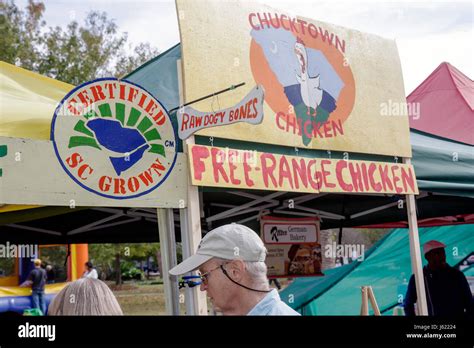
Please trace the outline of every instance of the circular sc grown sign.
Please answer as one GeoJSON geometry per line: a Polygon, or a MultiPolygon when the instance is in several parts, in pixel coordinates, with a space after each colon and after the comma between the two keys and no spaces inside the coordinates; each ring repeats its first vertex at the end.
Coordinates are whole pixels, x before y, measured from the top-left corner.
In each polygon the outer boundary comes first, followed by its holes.
{"type": "Polygon", "coordinates": [[[85,189],[101,196],[114,199],[125,199],[138,197],[148,193],[160,186],[166,179],[172,170],[176,160],[176,142],[175,135],[169,115],[160,102],[144,89],[130,82],[113,78],[105,78],[88,82],[75,88],[63,99],[55,112],[52,123],[51,136],[57,157],[67,174],[78,184],[85,189]]]}

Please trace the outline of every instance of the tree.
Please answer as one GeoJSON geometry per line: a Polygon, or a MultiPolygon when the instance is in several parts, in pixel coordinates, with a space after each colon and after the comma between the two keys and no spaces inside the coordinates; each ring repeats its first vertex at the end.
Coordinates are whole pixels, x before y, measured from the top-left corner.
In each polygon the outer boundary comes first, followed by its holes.
{"type": "Polygon", "coordinates": [[[105,272],[106,276],[110,274],[114,268],[113,262],[115,255],[115,249],[112,244],[89,244],[89,258],[93,264],[99,268],[101,272],[105,272]]]}
{"type": "Polygon", "coordinates": [[[377,242],[388,233],[391,231],[388,229],[361,229],[362,233],[366,235],[369,240],[369,248],[374,244],[377,242]]]}
{"type": "Polygon", "coordinates": [[[2,35],[0,39],[0,59],[10,63],[71,84],[77,85],[96,78],[112,76],[121,77],[128,73],[158,54],[158,50],[152,47],[147,43],[141,43],[132,50],[132,54],[127,54],[126,50],[128,37],[126,33],[120,33],[116,24],[108,18],[105,12],[92,11],[87,16],[82,27],[75,21],[70,22],[65,29],[58,27],[46,29],[46,22],[42,19],[46,6],[41,2],[29,1],[25,12],[19,10],[12,0],[0,2],[0,25],[2,29],[2,35]]]}
{"type": "Polygon", "coordinates": [[[122,284],[121,273],[121,269],[120,265],[123,252],[124,248],[124,244],[103,243],[105,244],[89,244],[89,258],[93,264],[100,267],[102,272],[109,274],[113,272],[115,275],[115,280],[117,285],[122,284]]]}
{"type": "Polygon", "coordinates": [[[47,24],[41,19],[45,8],[44,4],[40,3],[29,2],[26,8],[26,13],[19,10],[12,1],[0,1],[0,28],[2,28],[2,34],[0,37],[0,59],[7,62],[23,67],[30,70],[37,71],[38,59],[43,38],[40,30],[47,24]]]}
{"type": "Polygon", "coordinates": [[[141,43],[133,49],[134,55],[128,55],[122,54],[117,61],[115,68],[115,76],[124,76],[146,62],[152,57],[158,56],[159,52],[156,48],[151,47],[149,43],[141,43]]]}
{"type": "Polygon", "coordinates": [[[114,273],[117,286],[122,283],[121,274],[121,264],[125,261],[144,261],[151,257],[156,257],[160,247],[159,243],[143,243],[117,244],[106,243],[104,244],[89,244],[89,257],[92,263],[100,267],[102,271],[107,274],[114,273]]]}

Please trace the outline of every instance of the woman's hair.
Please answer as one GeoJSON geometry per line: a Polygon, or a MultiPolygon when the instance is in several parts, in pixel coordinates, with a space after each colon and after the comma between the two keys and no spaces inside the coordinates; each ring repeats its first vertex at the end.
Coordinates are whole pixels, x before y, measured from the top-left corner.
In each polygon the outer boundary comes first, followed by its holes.
{"type": "Polygon", "coordinates": [[[93,268],[93,266],[92,262],[89,261],[84,264],[89,268],[93,268]]]}
{"type": "Polygon", "coordinates": [[[88,278],[82,278],[70,283],[59,292],[52,301],[49,306],[48,315],[119,315],[123,315],[121,308],[110,288],[101,280],[88,278]]]}

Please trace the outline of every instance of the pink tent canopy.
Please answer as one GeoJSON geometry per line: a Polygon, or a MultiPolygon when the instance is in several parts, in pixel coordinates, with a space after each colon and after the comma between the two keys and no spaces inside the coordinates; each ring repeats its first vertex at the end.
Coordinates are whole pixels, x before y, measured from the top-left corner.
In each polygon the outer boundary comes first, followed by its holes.
{"type": "Polygon", "coordinates": [[[407,98],[409,105],[409,116],[410,128],[471,145],[474,145],[474,85],[473,81],[449,63],[444,62],[425,79],[407,98]],[[419,110],[415,107],[413,103],[419,103],[419,110]],[[418,115],[415,111],[419,111],[418,115]]]}
{"type": "MultiPolygon", "coordinates": [[[[409,116],[410,128],[433,135],[474,146],[474,82],[449,63],[442,63],[407,97],[409,116]],[[419,109],[412,103],[418,103],[419,109]]],[[[418,219],[418,227],[424,227],[463,224],[474,224],[474,214],[459,214],[459,215],[422,219],[418,219]]],[[[373,225],[357,226],[361,228],[408,228],[408,221],[400,221],[373,225]]],[[[415,150],[413,159],[416,171],[417,154],[415,150]]]]}

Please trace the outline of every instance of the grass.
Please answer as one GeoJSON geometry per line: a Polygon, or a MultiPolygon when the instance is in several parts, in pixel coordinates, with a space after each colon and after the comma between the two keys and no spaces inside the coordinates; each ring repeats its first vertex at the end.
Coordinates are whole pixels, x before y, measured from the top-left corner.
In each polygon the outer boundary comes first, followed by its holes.
{"type": "MultiPolygon", "coordinates": [[[[167,315],[166,310],[163,282],[159,280],[149,281],[137,282],[135,281],[127,282],[117,287],[114,282],[106,282],[112,290],[120,305],[125,316],[126,315],[167,315]]],[[[184,304],[180,304],[180,313],[185,314],[185,308],[184,304]]]]}
{"type": "MultiPolygon", "coordinates": [[[[123,284],[117,287],[113,281],[108,281],[106,282],[112,290],[120,305],[124,314],[133,316],[136,315],[167,315],[166,310],[164,290],[163,284],[161,279],[156,280],[142,281],[127,281],[123,284]]],[[[280,279],[281,285],[285,288],[288,284],[287,279],[280,279]]],[[[180,313],[185,315],[185,305],[180,303],[180,313]]],[[[180,289],[180,294],[184,294],[184,289],[180,289]]],[[[212,308],[210,302],[208,302],[208,309],[212,308]]]]}
{"type": "Polygon", "coordinates": [[[165,300],[163,284],[150,284],[150,282],[127,282],[117,287],[114,282],[107,282],[109,286],[112,290],[120,305],[125,316],[126,315],[166,315],[165,300]]]}

